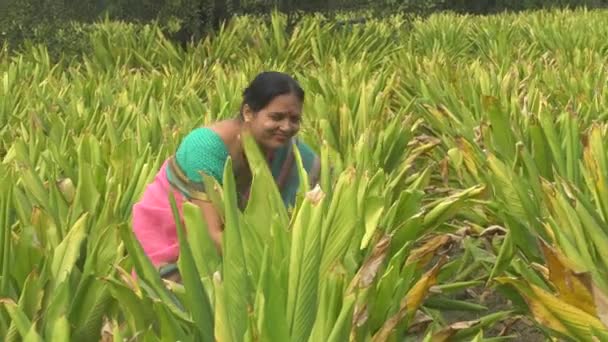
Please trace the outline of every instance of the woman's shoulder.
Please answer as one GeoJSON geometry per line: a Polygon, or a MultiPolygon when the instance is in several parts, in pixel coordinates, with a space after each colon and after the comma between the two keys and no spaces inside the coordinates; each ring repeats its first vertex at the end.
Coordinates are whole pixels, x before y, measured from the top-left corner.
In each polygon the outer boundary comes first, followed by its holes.
{"type": "Polygon", "coordinates": [[[199,172],[203,171],[211,175],[219,181],[221,181],[225,162],[229,155],[228,145],[225,139],[222,135],[222,131],[219,131],[212,126],[206,126],[204,127],[198,127],[189,132],[182,140],[175,154],[176,162],[190,180],[198,182],[202,180],[200,176],[199,172]]]}
{"type": "Polygon", "coordinates": [[[212,150],[219,151],[226,150],[226,144],[222,136],[215,130],[211,127],[204,126],[206,127],[198,127],[192,130],[185,136],[183,138],[179,145],[177,153],[193,150],[212,150]]]}
{"type": "Polygon", "coordinates": [[[219,148],[222,150],[228,151],[230,146],[234,143],[238,134],[238,127],[229,120],[222,120],[209,125],[197,127],[193,129],[182,139],[180,145],[188,145],[192,144],[197,145],[198,148],[219,148]]]}
{"type": "Polygon", "coordinates": [[[224,120],[218,121],[208,126],[200,127],[212,132],[223,141],[227,149],[231,149],[234,144],[238,142],[238,138],[240,131],[240,127],[238,123],[234,120],[224,120]]]}

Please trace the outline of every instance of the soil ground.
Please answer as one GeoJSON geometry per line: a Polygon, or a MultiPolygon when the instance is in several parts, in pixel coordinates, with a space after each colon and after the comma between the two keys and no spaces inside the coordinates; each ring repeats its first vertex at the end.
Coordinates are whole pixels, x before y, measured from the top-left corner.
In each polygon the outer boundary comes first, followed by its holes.
{"type": "MultiPolygon", "coordinates": [[[[514,336],[513,341],[522,341],[529,342],[546,341],[546,337],[534,324],[529,318],[523,317],[514,317],[514,320],[507,320],[496,324],[489,330],[485,331],[484,338],[500,336],[504,328],[508,329],[504,332],[503,336],[514,336]],[[508,324],[512,324],[511,326],[507,327],[508,324]]],[[[512,305],[502,296],[494,291],[484,295],[484,299],[474,300],[473,302],[486,306],[488,311],[479,313],[462,311],[446,311],[444,314],[446,320],[450,323],[464,321],[475,320],[494,312],[511,309],[512,305]]],[[[459,296],[458,300],[472,300],[473,296],[466,294],[459,296]]],[[[476,294],[478,299],[483,290],[480,287],[471,291],[476,294]]]]}
{"type": "MultiPolygon", "coordinates": [[[[489,310],[482,312],[458,311],[448,311],[442,310],[442,314],[445,320],[447,326],[454,323],[459,322],[473,321],[493,313],[511,309],[512,305],[502,296],[495,292],[491,292],[484,294],[482,300],[482,288],[473,288],[468,291],[451,297],[451,299],[462,300],[486,306],[489,310]]],[[[535,325],[529,318],[518,316],[494,324],[490,329],[484,331],[484,338],[488,338],[502,336],[511,336],[511,341],[533,342],[544,341],[548,341],[545,336],[535,325]]],[[[409,335],[406,339],[408,342],[413,341],[422,341],[425,336],[421,333],[413,336],[409,335]]]]}

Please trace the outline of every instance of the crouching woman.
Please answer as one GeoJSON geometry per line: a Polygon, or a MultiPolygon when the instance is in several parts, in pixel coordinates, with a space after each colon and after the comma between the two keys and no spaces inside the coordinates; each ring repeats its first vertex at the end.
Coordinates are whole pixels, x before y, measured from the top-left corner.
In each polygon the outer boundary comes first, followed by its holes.
{"type": "Polygon", "coordinates": [[[152,183],[147,186],[141,199],[133,206],[133,231],[145,253],[164,278],[176,281],[181,281],[176,265],[179,254],[179,245],[175,223],[169,200],[169,192],[173,191],[180,215],[183,202],[188,201],[197,205],[207,223],[210,236],[221,255],[222,221],[218,212],[205,194],[201,173],[214,178],[219,184],[223,183],[224,164],[229,156],[232,161],[237,193],[241,209],[246,206],[252,177],[245,155],[241,137],[245,132],[252,136],[265,154],[270,169],[286,206],[293,205],[299,185],[299,180],[293,149],[297,147],[312,185],[317,182],[320,168],[319,158],[310,148],[296,137],[301,124],[304,92],[298,83],[287,74],[276,72],[263,72],[255,77],[244,92],[240,112],[236,118],[216,122],[208,126],[196,128],[183,138],[176,152],[165,161],[152,183]]]}

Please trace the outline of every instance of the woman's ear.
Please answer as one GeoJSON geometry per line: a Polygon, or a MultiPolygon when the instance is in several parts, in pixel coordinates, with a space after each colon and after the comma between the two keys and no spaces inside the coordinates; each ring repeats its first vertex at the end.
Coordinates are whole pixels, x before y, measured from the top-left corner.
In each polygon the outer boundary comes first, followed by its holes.
{"type": "Polygon", "coordinates": [[[251,122],[253,118],[253,114],[254,114],[250,107],[246,104],[243,107],[242,111],[244,120],[246,122],[251,122]]]}

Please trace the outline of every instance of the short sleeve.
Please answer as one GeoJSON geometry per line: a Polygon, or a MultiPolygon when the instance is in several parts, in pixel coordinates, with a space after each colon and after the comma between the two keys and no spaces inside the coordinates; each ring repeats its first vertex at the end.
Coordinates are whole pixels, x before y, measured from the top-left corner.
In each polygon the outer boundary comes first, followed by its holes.
{"type": "Polygon", "coordinates": [[[224,166],[228,156],[228,151],[225,144],[219,135],[209,128],[199,128],[194,130],[186,136],[180,144],[174,156],[168,166],[167,172],[169,181],[188,197],[195,197],[194,193],[204,192],[203,181],[201,172],[212,177],[219,183],[223,184],[223,176],[224,166]]]}
{"type": "Polygon", "coordinates": [[[203,171],[207,174],[215,178],[218,182],[222,183],[224,167],[228,154],[225,144],[219,135],[209,128],[200,128],[195,130],[185,137],[178,149],[176,153],[176,161],[190,181],[197,182],[202,182],[202,178],[199,172],[203,171]]]}

